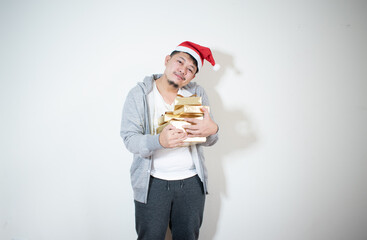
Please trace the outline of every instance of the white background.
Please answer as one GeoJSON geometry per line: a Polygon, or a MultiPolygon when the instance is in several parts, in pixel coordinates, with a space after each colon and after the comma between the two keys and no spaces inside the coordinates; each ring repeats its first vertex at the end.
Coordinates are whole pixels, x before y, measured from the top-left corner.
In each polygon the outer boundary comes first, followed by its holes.
{"type": "Polygon", "coordinates": [[[223,68],[215,73],[207,62],[195,80],[205,87],[210,98],[214,115],[220,126],[220,142],[206,150],[210,187],[200,239],[263,240],[367,240],[367,13],[367,1],[237,1],[233,0],[219,1],[17,1],[3,0],[0,4],[0,115],[0,240],[94,240],[135,239],[134,208],[129,172],[132,156],[125,148],[119,135],[122,105],[129,90],[146,75],[162,72],[166,55],[182,41],[189,40],[211,48],[217,61],[223,68]]]}

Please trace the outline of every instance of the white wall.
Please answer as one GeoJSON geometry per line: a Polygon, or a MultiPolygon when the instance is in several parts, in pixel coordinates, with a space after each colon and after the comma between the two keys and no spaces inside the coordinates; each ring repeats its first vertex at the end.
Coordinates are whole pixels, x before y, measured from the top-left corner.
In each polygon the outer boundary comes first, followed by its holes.
{"type": "Polygon", "coordinates": [[[0,6],[0,101],[1,119],[0,132],[0,240],[66,240],[135,239],[134,213],[129,171],[132,156],[125,148],[119,136],[120,114],[127,91],[146,75],[163,71],[163,59],[179,42],[189,40],[211,47],[222,69],[215,74],[207,64],[196,80],[207,88],[215,117],[220,124],[221,142],[206,151],[211,193],[207,198],[204,223],[200,239],[263,240],[367,240],[367,78],[367,1],[167,1],[146,1],[1,1],[0,6]]]}

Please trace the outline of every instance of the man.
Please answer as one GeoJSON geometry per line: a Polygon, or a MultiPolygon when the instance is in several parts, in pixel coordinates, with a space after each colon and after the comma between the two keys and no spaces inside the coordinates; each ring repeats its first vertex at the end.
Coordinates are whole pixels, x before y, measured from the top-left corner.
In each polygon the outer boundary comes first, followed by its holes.
{"type": "Polygon", "coordinates": [[[124,104],[120,134],[128,150],[134,154],[133,161],[130,171],[135,203],[135,217],[138,239],[157,240],[164,240],[168,224],[171,230],[173,240],[189,240],[198,239],[200,226],[202,222],[205,198],[207,191],[207,173],[205,165],[202,146],[212,146],[218,139],[218,126],[213,120],[211,114],[206,108],[202,108],[204,116],[202,120],[189,118],[184,120],[192,124],[184,126],[185,131],[178,129],[171,125],[166,126],[160,134],[155,134],[155,130],[158,126],[158,117],[168,111],[172,111],[174,107],[174,100],[178,94],[186,97],[195,94],[202,97],[203,105],[209,106],[208,98],[203,88],[192,81],[202,66],[204,59],[215,65],[210,49],[191,42],[183,42],[169,55],[165,59],[165,69],[163,74],[155,74],[146,78],[130,91],[124,104]],[[207,137],[206,142],[188,146],[182,143],[188,137],[207,137]]]}

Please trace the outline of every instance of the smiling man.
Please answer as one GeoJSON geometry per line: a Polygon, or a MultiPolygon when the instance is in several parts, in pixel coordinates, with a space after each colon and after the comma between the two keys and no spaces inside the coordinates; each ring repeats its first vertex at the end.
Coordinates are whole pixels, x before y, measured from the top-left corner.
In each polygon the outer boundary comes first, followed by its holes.
{"type": "Polygon", "coordinates": [[[187,96],[196,95],[202,97],[203,105],[209,106],[208,98],[203,88],[192,81],[203,65],[204,59],[216,66],[210,49],[191,42],[186,41],[177,46],[171,54],[165,57],[165,69],[163,74],[156,74],[147,77],[129,92],[125,102],[123,110],[120,134],[128,150],[133,153],[133,161],[130,171],[135,203],[135,220],[138,239],[157,240],[164,240],[168,225],[172,231],[172,240],[191,240],[198,239],[200,227],[202,223],[205,198],[207,191],[207,171],[204,163],[203,146],[210,146],[216,143],[218,139],[218,127],[211,115],[206,108],[202,108],[204,115],[203,120],[193,119],[184,119],[193,124],[185,126],[185,131],[178,129],[171,125],[166,126],[160,134],[155,134],[159,117],[166,112],[174,110],[174,100],[178,95],[187,96]],[[207,141],[199,144],[186,146],[183,141],[188,137],[206,137],[207,141]]]}

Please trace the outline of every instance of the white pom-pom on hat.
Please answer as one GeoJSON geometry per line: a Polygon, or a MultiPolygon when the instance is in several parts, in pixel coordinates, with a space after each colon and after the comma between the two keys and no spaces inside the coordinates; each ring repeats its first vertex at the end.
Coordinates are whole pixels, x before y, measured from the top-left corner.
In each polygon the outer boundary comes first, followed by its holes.
{"type": "Polygon", "coordinates": [[[221,67],[219,64],[215,64],[213,67],[214,72],[215,71],[218,71],[221,67]]]}

